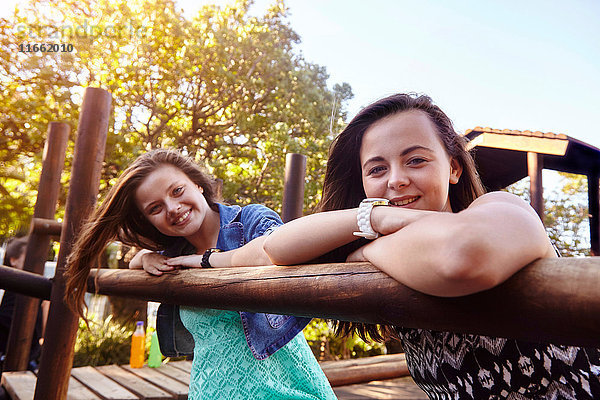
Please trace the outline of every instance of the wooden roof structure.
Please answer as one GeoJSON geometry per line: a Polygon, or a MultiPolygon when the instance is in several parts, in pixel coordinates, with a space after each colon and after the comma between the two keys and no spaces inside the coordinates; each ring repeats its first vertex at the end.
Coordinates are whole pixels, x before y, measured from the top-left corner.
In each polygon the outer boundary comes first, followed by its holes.
{"type": "Polygon", "coordinates": [[[489,190],[499,190],[527,176],[531,177],[530,190],[531,204],[543,221],[543,196],[541,170],[544,168],[564,172],[586,175],[588,179],[588,193],[591,243],[592,255],[600,255],[599,183],[600,175],[600,149],[564,134],[548,133],[536,131],[503,130],[486,127],[476,127],[466,131],[464,135],[469,141],[468,147],[474,150],[474,157],[484,185],[489,190]]]}

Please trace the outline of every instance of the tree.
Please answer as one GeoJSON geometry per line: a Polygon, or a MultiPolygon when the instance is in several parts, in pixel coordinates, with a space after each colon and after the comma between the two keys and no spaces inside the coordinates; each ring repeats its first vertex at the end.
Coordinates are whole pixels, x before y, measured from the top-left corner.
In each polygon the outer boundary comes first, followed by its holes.
{"type": "MultiPolygon", "coordinates": [[[[114,183],[116,176],[140,153],[158,147],[180,148],[205,166],[211,174],[224,180],[224,198],[229,202],[243,204],[258,202],[280,209],[285,153],[298,152],[308,155],[305,208],[312,209],[317,204],[329,143],[345,121],[345,102],[353,96],[350,86],[345,83],[328,88],[326,68],[306,61],[294,50],[299,38],[286,21],[287,11],[282,1],[275,2],[261,18],[249,15],[250,0],[240,0],[228,7],[204,6],[193,19],[187,19],[171,0],[147,1],[126,0],[32,1],[22,10],[16,10],[11,20],[0,20],[0,113],[1,149],[0,188],[2,192],[0,236],[11,234],[18,226],[26,224],[32,212],[45,133],[49,121],[58,120],[71,122],[75,134],[83,86],[101,87],[112,93],[113,107],[101,185],[101,194],[114,183]],[[34,44],[59,45],[58,52],[20,52],[19,45],[34,44]]],[[[69,161],[73,146],[66,153],[69,161]]]]}
{"type": "MultiPolygon", "coordinates": [[[[559,250],[562,256],[590,256],[589,226],[587,198],[587,176],[558,172],[560,188],[544,191],[544,224],[548,235],[553,243],[559,250]]],[[[529,202],[529,177],[509,186],[506,190],[518,195],[529,202]]]]}
{"type": "Polygon", "coordinates": [[[583,175],[560,173],[563,185],[559,191],[555,191],[550,194],[545,202],[545,212],[544,224],[549,235],[563,256],[591,256],[587,195],[587,177],[583,175]]]}

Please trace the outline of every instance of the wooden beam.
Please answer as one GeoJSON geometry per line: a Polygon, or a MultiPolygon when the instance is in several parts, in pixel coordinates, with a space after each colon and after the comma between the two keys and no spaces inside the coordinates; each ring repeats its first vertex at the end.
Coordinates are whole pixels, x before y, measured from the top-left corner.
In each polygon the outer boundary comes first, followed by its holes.
{"type": "Polygon", "coordinates": [[[561,156],[565,155],[569,142],[570,141],[566,140],[539,137],[520,135],[502,134],[494,133],[482,133],[466,144],[468,149],[478,146],[529,152],[534,152],[542,154],[558,155],[561,156]]]}
{"type": "Polygon", "coordinates": [[[368,263],[328,264],[281,267],[276,266],[215,269],[190,269],[155,277],[139,270],[93,270],[88,281],[89,290],[104,294],[121,296],[200,307],[257,312],[265,312],[373,323],[381,323],[443,331],[451,331],[572,345],[600,347],[600,257],[538,260],[520,271],[503,284],[490,290],[468,296],[449,298],[430,296],[413,290],[397,282],[368,263]]]}
{"type": "Polygon", "coordinates": [[[37,218],[33,218],[31,222],[31,232],[34,233],[49,235],[59,237],[62,229],[62,223],[53,219],[37,218]]]}
{"type": "Polygon", "coordinates": [[[78,317],[64,304],[65,284],[64,272],[67,257],[71,251],[73,243],[85,218],[89,215],[95,204],[104,156],[105,146],[111,112],[111,95],[107,91],[96,88],[86,88],[81,109],[70,184],[67,199],[59,252],[51,297],[51,303],[35,393],[35,400],[61,400],[66,398],[68,385],[73,358],[78,321],[78,317]]]}
{"type": "Polygon", "coordinates": [[[404,353],[400,354],[384,355],[345,360],[321,362],[320,365],[332,387],[336,387],[362,383],[378,380],[382,380],[393,379],[409,375],[404,353]]]}
{"type": "Polygon", "coordinates": [[[543,192],[542,175],[543,161],[541,155],[533,152],[527,152],[527,160],[528,174],[530,178],[530,203],[532,207],[536,212],[543,223],[544,219],[544,205],[543,192]]]}
{"type": "Polygon", "coordinates": [[[591,253],[594,256],[600,256],[600,201],[599,188],[600,172],[596,169],[587,176],[588,182],[588,203],[589,217],[590,231],[591,253]]]}
{"type": "MultiPolygon", "coordinates": [[[[51,122],[48,127],[48,136],[44,148],[42,168],[33,218],[53,219],[61,186],[60,180],[63,168],[70,127],[67,123],[51,122]]],[[[31,345],[40,303],[38,298],[16,295],[12,321],[8,339],[6,359],[3,367],[5,371],[22,371],[27,369],[31,345]]],[[[42,275],[50,246],[50,237],[44,233],[39,233],[32,229],[29,235],[23,270],[37,274],[42,275]]]]}
{"type": "Polygon", "coordinates": [[[0,288],[23,295],[34,297],[40,299],[49,300],[51,292],[52,286],[50,279],[44,277],[44,276],[10,267],[0,266],[0,288]]]}

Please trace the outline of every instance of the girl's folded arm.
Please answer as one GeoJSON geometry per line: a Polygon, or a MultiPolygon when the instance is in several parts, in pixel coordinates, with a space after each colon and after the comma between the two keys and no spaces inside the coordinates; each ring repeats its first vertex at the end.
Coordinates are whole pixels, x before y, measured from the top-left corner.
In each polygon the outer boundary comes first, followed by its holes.
{"type": "MultiPolygon", "coordinates": [[[[359,230],[356,219],[357,209],[350,209],[322,212],[303,217],[289,222],[277,228],[265,241],[264,248],[271,261],[277,265],[290,265],[306,262],[357,239],[353,233],[359,230]]],[[[371,221],[373,229],[383,234],[390,234],[424,217],[438,213],[431,211],[380,206],[372,209],[371,221]]]]}
{"type": "Polygon", "coordinates": [[[291,265],[309,261],[347,243],[357,239],[352,233],[358,230],[356,219],[356,209],[347,209],[313,214],[289,222],[275,229],[266,239],[263,245],[265,251],[273,264],[280,265],[291,265]]]}
{"type": "Polygon", "coordinates": [[[536,259],[555,256],[551,244],[539,219],[533,210],[522,200],[508,193],[491,193],[481,197],[460,213],[438,213],[422,218],[394,233],[380,238],[362,248],[363,257],[400,282],[418,291],[439,296],[456,296],[465,295],[488,289],[503,282],[520,269],[536,259]]]}

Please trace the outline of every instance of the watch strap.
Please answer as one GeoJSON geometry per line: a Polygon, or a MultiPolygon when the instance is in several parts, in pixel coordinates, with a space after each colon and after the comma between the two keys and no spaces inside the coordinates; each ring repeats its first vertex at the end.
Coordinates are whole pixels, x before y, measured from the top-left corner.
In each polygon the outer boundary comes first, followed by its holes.
{"type": "Polygon", "coordinates": [[[201,262],[201,267],[204,268],[213,268],[209,261],[210,256],[214,253],[217,252],[221,252],[223,251],[217,248],[208,248],[203,254],[201,262]]]}
{"type": "Polygon", "coordinates": [[[382,198],[367,198],[362,200],[358,208],[357,215],[357,224],[360,231],[354,232],[352,233],[356,236],[363,237],[367,239],[372,240],[377,238],[381,235],[373,229],[370,221],[372,209],[376,206],[389,205],[389,200],[382,198]]]}

